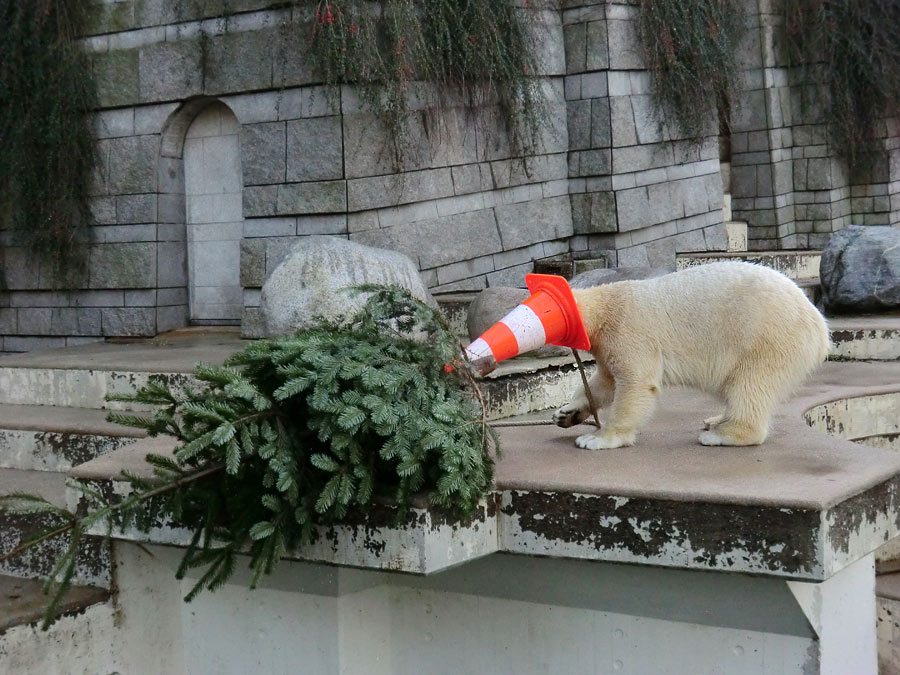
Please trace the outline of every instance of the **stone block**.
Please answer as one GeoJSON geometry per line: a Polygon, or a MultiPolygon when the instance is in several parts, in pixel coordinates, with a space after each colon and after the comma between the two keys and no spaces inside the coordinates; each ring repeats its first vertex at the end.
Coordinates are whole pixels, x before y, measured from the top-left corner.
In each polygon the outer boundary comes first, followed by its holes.
{"type": "Polygon", "coordinates": [[[471,164],[456,166],[451,168],[454,192],[458,195],[494,189],[489,165],[471,164]]]}
{"type": "MultiPolygon", "coordinates": [[[[706,243],[706,250],[711,251],[723,251],[728,250],[729,242],[729,234],[725,223],[719,223],[708,227],[704,228],[703,232],[706,243]]],[[[745,244],[744,250],[747,249],[745,244]]]]}
{"type": "Polygon", "coordinates": [[[639,45],[640,45],[636,29],[636,20],[616,20],[607,21],[609,61],[609,68],[615,70],[625,70],[640,69],[645,67],[639,45]]]}
{"type": "Polygon", "coordinates": [[[0,308],[0,335],[9,335],[17,333],[17,310],[13,308],[0,308]]]}
{"type": "Polygon", "coordinates": [[[362,178],[348,181],[348,209],[352,211],[366,210],[391,206],[452,196],[455,192],[450,168],[440,169],[362,178]]]}
{"type": "Polygon", "coordinates": [[[280,31],[270,37],[275,47],[274,55],[272,83],[274,87],[294,87],[313,83],[317,78],[312,69],[312,61],[307,55],[309,47],[308,39],[312,26],[308,24],[308,30],[303,30],[301,26],[293,25],[291,30],[280,31]]]}
{"type": "Polygon", "coordinates": [[[95,53],[91,55],[92,69],[97,88],[97,104],[101,107],[112,107],[133,104],[139,100],[139,81],[138,50],[117,50],[112,52],[95,53]]]}
{"type": "Polygon", "coordinates": [[[244,338],[261,338],[265,336],[265,329],[262,312],[259,307],[243,307],[241,323],[241,336],[244,338]]]}
{"type": "Polygon", "coordinates": [[[157,293],[156,289],[145,289],[141,290],[125,290],[124,295],[125,306],[135,306],[139,307],[156,306],[157,302],[157,293]]]}
{"type": "Polygon", "coordinates": [[[591,234],[616,232],[617,226],[615,196],[613,192],[594,192],[571,195],[573,230],[575,234],[591,234]]]}
{"type": "Polygon", "coordinates": [[[89,269],[89,287],[93,289],[140,288],[152,288],[156,286],[157,243],[110,243],[91,246],[89,269]]]}
{"type": "Polygon", "coordinates": [[[583,73],[586,69],[587,52],[586,54],[587,40],[587,28],[585,23],[576,23],[563,26],[563,38],[566,66],[566,73],[583,73]]]}
{"type": "Polygon", "coordinates": [[[116,195],[155,192],[157,188],[157,165],[159,137],[154,135],[109,139],[109,169],[108,184],[110,193],[116,195]]]}
{"type": "Polygon", "coordinates": [[[370,245],[400,251],[419,261],[419,269],[426,269],[498,252],[503,248],[493,210],[485,209],[480,211],[464,213],[384,229],[372,230],[351,234],[351,240],[370,245]]]}
{"type": "Polygon", "coordinates": [[[121,243],[144,242],[155,242],[157,239],[157,225],[150,223],[145,224],[134,224],[100,227],[94,230],[94,243],[121,243]]]}
{"type": "Polygon", "coordinates": [[[134,108],[124,108],[122,109],[108,110],[100,111],[94,114],[94,127],[96,138],[110,138],[134,135],[134,108]]]}
{"type": "Polygon", "coordinates": [[[116,222],[120,224],[153,223],[157,222],[157,193],[125,195],[116,198],[116,222]]]}
{"type": "Polygon", "coordinates": [[[497,222],[504,250],[523,247],[540,241],[556,239],[573,235],[571,207],[568,196],[561,196],[549,199],[544,199],[505,205],[498,205],[495,209],[497,222]]]}
{"type": "Polygon", "coordinates": [[[50,334],[58,336],[99,336],[101,332],[101,310],[96,308],[54,308],[52,312],[50,334]]]}
{"type": "Polygon", "coordinates": [[[608,97],[607,98],[596,99],[591,102],[591,144],[593,148],[609,148],[612,144],[612,136],[610,106],[608,97]]]}
{"type": "Polygon", "coordinates": [[[631,104],[630,96],[616,96],[609,98],[612,142],[613,147],[632,146],[637,145],[638,141],[634,115],[631,104]]]}
{"type": "Polygon", "coordinates": [[[271,216],[276,215],[278,199],[278,186],[273,185],[269,186],[252,186],[243,188],[243,213],[245,218],[271,216]]]}
{"type": "Polygon", "coordinates": [[[157,271],[158,287],[170,287],[185,286],[188,280],[187,269],[187,250],[185,241],[172,241],[168,242],[158,242],[157,247],[158,254],[157,271]]]}
{"type": "Polygon", "coordinates": [[[347,206],[346,181],[336,181],[300,183],[278,185],[276,211],[278,215],[324,213],[345,211],[347,206]]]}
{"type": "Polygon", "coordinates": [[[287,122],[287,131],[286,178],[287,182],[315,181],[337,179],[343,177],[343,158],[342,125],[340,116],[329,116],[294,120],[287,122]]]}
{"type": "Polygon", "coordinates": [[[189,309],[187,304],[158,307],[156,309],[156,331],[160,333],[184,327],[189,324],[189,309]]]}
{"type": "Polygon", "coordinates": [[[89,205],[92,222],[95,224],[104,225],[116,223],[116,199],[111,197],[97,197],[90,199],[89,205]]]}
{"type": "Polygon", "coordinates": [[[344,162],[346,178],[350,178],[393,173],[395,169],[395,159],[388,131],[383,123],[374,114],[358,112],[343,115],[344,162]]]}
{"type": "Polygon", "coordinates": [[[243,287],[261,287],[265,281],[266,267],[266,242],[262,239],[243,239],[240,246],[240,282],[243,287]]]}
{"type": "Polygon", "coordinates": [[[586,24],[587,37],[586,50],[586,70],[605,70],[609,68],[610,61],[609,56],[607,34],[607,27],[605,21],[592,21],[586,24]]]}
{"type": "Polygon", "coordinates": [[[21,335],[48,335],[51,329],[53,309],[49,308],[22,308],[17,310],[17,332],[21,335]]]}
{"type": "Polygon", "coordinates": [[[245,124],[241,126],[241,166],[245,185],[252,185],[282,183],[285,179],[285,165],[286,131],[284,122],[269,122],[271,123],[245,124]]]}
{"type": "Polygon", "coordinates": [[[87,24],[89,28],[87,33],[92,35],[130,30],[140,24],[136,19],[134,2],[101,3],[91,3],[87,24]]]}
{"type": "Polygon", "coordinates": [[[323,214],[325,215],[301,216],[297,219],[296,232],[297,236],[316,235],[345,234],[348,232],[348,216],[345,214],[323,214]]]}
{"type": "Polygon", "coordinates": [[[157,220],[159,224],[160,240],[171,238],[171,235],[165,237],[161,234],[166,229],[171,233],[181,231],[180,239],[184,238],[183,231],[186,218],[186,212],[185,195],[181,194],[159,194],[157,200],[157,220]],[[168,225],[178,225],[178,228],[163,228],[163,224],[168,225]]]}
{"type": "Polygon", "coordinates": [[[179,103],[174,102],[165,104],[141,106],[134,109],[134,133],[138,135],[153,134],[161,133],[169,117],[177,110],[179,103]]]}
{"type": "Polygon", "coordinates": [[[569,143],[569,148],[572,150],[586,149],[591,147],[591,134],[592,130],[591,111],[591,100],[577,100],[568,102],[567,107],[567,119],[569,143]]]}
{"type": "MultiPolygon", "coordinates": [[[[209,38],[205,56],[205,64],[204,93],[213,94],[271,89],[277,50],[280,44],[277,28],[262,30],[227,33],[209,38]]],[[[297,52],[288,52],[287,59],[293,61],[305,61],[297,52]]],[[[297,31],[286,31],[292,33],[297,31]]]]}
{"type": "Polygon", "coordinates": [[[202,93],[203,77],[201,44],[199,39],[149,44],[140,48],[139,65],[140,101],[147,103],[152,103],[181,100],[202,93]]]}
{"type": "Polygon", "coordinates": [[[288,217],[286,218],[263,218],[247,219],[244,221],[243,236],[253,238],[279,236],[291,236],[295,234],[297,229],[297,222],[295,217],[288,217]]]}
{"type": "Polygon", "coordinates": [[[105,308],[101,310],[101,319],[102,335],[109,337],[142,336],[152,336],[156,334],[156,308],[150,307],[126,307],[124,308],[105,308]]]}

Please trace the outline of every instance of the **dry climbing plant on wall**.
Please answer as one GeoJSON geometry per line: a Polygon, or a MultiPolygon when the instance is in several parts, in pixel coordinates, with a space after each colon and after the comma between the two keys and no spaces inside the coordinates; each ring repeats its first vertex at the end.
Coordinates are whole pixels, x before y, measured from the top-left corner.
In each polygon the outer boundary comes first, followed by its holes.
{"type": "Polygon", "coordinates": [[[792,64],[797,65],[806,112],[811,106],[821,109],[829,127],[829,142],[853,167],[864,163],[869,153],[877,148],[876,138],[884,136],[884,119],[900,115],[900,4],[895,0],[785,0],[785,27],[792,64]]]}
{"type": "Polygon", "coordinates": [[[715,119],[721,114],[727,124],[729,106],[736,101],[740,74],[738,51],[744,28],[744,17],[739,0],[641,0],[638,18],[638,34],[652,79],[652,91],[662,121],[672,126],[681,136],[699,141],[705,136],[716,135],[715,119]]]}
{"type": "Polygon", "coordinates": [[[394,143],[395,156],[400,161],[418,140],[410,131],[409,122],[424,109],[436,110],[449,106],[466,108],[471,112],[496,108],[516,151],[527,152],[534,147],[541,122],[544,118],[541,91],[535,76],[533,13],[507,0],[436,0],[426,3],[415,0],[386,0],[376,3],[359,0],[334,1],[323,0],[308,9],[312,13],[311,58],[328,85],[354,84],[364,107],[374,113],[387,128],[394,143]]]}
{"type": "Polygon", "coordinates": [[[60,287],[72,284],[83,270],[86,243],[89,230],[88,192],[95,160],[95,144],[88,111],[94,109],[95,93],[89,60],[77,42],[77,36],[82,34],[90,4],[84,0],[0,0],[0,182],[0,223],[12,243],[29,247],[41,265],[42,282],[60,287]]]}

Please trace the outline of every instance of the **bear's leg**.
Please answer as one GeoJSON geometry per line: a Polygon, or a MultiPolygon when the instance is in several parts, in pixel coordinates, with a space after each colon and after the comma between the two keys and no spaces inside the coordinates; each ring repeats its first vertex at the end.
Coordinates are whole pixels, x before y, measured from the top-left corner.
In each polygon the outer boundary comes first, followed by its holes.
{"type": "MultiPolygon", "coordinates": [[[[553,416],[553,422],[560,427],[567,428],[583,422],[592,416],[589,403],[582,387],[577,391],[579,392],[571,402],[558,409],[553,416]]],[[[594,372],[589,379],[588,383],[596,404],[601,408],[608,406],[612,401],[615,387],[613,379],[607,368],[603,364],[598,363],[594,372]]]]}
{"type": "Polygon", "coordinates": [[[581,448],[594,450],[615,448],[634,445],[636,433],[651,415],[659,389],[658,385],[644,380],[624,380],[618,382],[608,422],[599,433],[582,435],[576,439],[576,445],[581,448]]]}
{"type": "Polygon", "coordinates": [[[725,413],[717,415],[704,419],[704,429],[709,430],[718,425],[721,424],[725,417],[725,413]]]}
{"type": "Polygon", "coordinates": [[[700,434],[699,441],[702,445],[715,446],[744,446],[761,444],[767,437],[770,418],[775,406],[786,386],[784,373],[764,362],[755,361],[739,364],[732,373],[725,391],[727,406],[720,423],[713,428],[700,434]]]}

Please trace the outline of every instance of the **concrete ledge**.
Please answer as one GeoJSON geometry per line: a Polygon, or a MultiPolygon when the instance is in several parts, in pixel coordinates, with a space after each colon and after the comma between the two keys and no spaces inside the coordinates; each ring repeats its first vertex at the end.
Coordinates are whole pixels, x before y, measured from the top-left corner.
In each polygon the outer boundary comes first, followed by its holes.
{"type": "MultiPolygon", "coordinates": [[[[376,504],[368,513],[349,516],[345,523],[315,527],[312,543],[286,555],[286,559],[337,564],[345,566],[423,574],[435,572],[496,552],[498,543],[497,518],[494,500],[491,496],[470,519],[461,522],[427,506],[423,500],[398,521],[398,508],[388,504],[376,504]]],[[[69,477],[103,494],[124,496],[130,492],[130,485],[121,479],[122,472],[148,476],[153,474],[144,459],[148,453],[170,454],[174,448],[173,440],[165,438],[147,438],[112,453],[75,467],[68,472],[69,477]]],[[[187,546],[191,538],[190,531],[168,522],[159,522],[147,533],[134,529],[114,529],[114,537],[119,539],[187,546]]],[[[77,510],[82,496],[78,489],[68,488],[67,499],[70,510],[77,510]]],[[[103,535],[107,529],[102,524],[92,530],[94,534],[103,535]]]]}
{"type": "MultiPolygon", "coordinates": [[[[763,446],[744,448],[707,448],[696,442],[703,418],[717,411],[721,404],[711,397],[679,388],[663,392],[657,414],[632,448],[590,452],[574,447],[574,438],[588,427],[562,429],[541,423],[500,429],[504,451],[496,466],[496,512],[492,500],[472,522],[453,524],[425,508],[413,509],[400,526],[395,526],[391,508],[379,508],[358,522],[321,529],[317,541],[291,558],[352,566],[427,574],[498,551],[544,556],[623,562],[688,569],[742,572],[805,581],[823,581],[900,533],[900,454],[850,442],[812,429],[803,421],[806,411],[833,401],[900,391],[900,364],[828,363],[776,416],[771,437],[763,446]]],[[[115,479],[122,469],[138,470],[147,451],[159,452],[165,441],[146,439],[72,470],[69,475],[104,489],[121,490],[125,484],[115,479]]],[[[120,531],[121,538],[184,545],[187,534],[162,524],[148,535],[120,531]]]]}

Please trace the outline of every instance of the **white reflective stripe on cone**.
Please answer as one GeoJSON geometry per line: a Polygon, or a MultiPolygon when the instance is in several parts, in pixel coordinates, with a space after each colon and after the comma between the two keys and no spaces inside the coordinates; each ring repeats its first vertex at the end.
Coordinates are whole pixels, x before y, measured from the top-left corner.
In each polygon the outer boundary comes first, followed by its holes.
{"type": "Polygon", "coordinates": [[[486,341],[479,337],[470,344],[466,349],[466,357],[473,362],[480,358],[490,355],[493,358],[492,350],[486,341]]]}
{"type": "Polygon", "coordinates": [[[546,336],[544,328],[539,318],[533,310],[525,304],[520,304],[510,312],[501,320],[513,333],[518,344],[518,353],[522,354],[544,346],[546,342],[546,336]]]}

